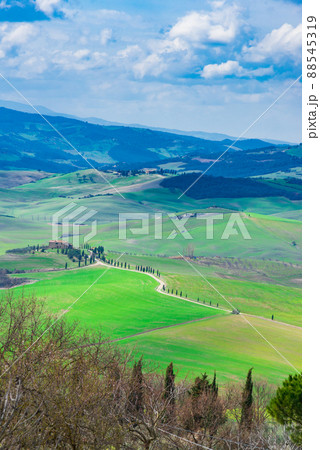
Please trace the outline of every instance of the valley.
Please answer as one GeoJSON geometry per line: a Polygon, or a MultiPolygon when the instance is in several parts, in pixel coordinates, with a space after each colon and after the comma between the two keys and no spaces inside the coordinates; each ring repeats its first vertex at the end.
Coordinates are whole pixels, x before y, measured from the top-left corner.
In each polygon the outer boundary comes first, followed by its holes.
{"type": "MultiPolygon", "coordinates": [[[[292,369],[256,332],[242,317],[246,318],[296,367],[301,367],[301,201],[281,196],[224,198],[193,198],[187,195],[178,200],[179,192],[163,186],[163,180],[170,180],[170,174],[143,173],[124,177],[115,172],[104,173],[111,186],[93,169],[62,174],[49,174],[44,178],[25,184],[2,189],[3,195],[0,201],[1,242],[0,269],[9,271],[9,277],[27,278],[34,282],[14,289],[14,295],[34,295],[43,300],[47,310],[57,318],[62,314],[67,321],[75,320],[85,329],[97,331],[107,340],[116,341],[121,348],[131,349],[157,370],[163,370],[173,359],[180,377],[194,377],[198,373],[217,371],[224,382],[241,378],[249,366],[254,366],[257,379],[266,379],[277,385],[292,369]],[[54,250],[37,251],[24,254],[5,253],[10,249],[47,244],[51,238],[53,214],[72,203],[88,211],[96,211],[94,217],[97,221],[96,234],[91,238],[89,247],[93,249],[103,245],[105,261],[120,261],[123,271],[110,267],[104,268],[96,262],[86,266],[84,260],[70,259],[54,250]],[[119,239],[119,214],[142,213],[148,216],[148,234],[135,234],[141,227],[141,219],[128,219],[126,226],[127,239],[119,239]],[[238,213],[252,239],[244,239],[239,229],[227,239],[221,239],[231,216],[238,213]],[[222,219],[214,222],[214,232],[211,239],[207,239],[205,221],[200,219],[200,214],[222,214],[222,219]],[[167,295],[157,292],[158,282],[144,273],[134,272],[137,267],[150,267],[158,273],[167,295]],[[171,220],[170,213],[182,218],[189,215],[184,229],[193,236],[190,242],[171,220]],[[155,214],[162,214],[162,239],[154,239],[157,228],[155,214]],[[232,315],[230,304],[240,311],[241,315],[232,315]]],[[[80,248],[84,247],[84,237],[92,230],[89,222],[78,226],[80,248]]],[[[73,242],[75,229],[69,224],[59,238],[73,242]]]]}

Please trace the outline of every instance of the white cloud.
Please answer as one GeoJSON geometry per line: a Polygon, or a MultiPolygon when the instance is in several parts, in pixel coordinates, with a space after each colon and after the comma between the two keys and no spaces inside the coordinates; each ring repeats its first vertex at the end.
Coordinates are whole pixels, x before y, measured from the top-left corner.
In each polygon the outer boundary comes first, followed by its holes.
{"type": "Polygon", "coordinates": [[[161,54],[168,54],[178,52],[183,52],[181,51],[187,52],[190,48],[188,44],[183,40],[180,38],[170,39],[166,38],[166,39],[152,41],[151,40],[149,44],[151,49],[156,53],[161,54]]]}
{"type": "Polygon", "coordinates": [[[143,54],[143,53],[141,49],[138,45],[130,45],[123,49],[118,51],[117,55],[121,58],[125,59],[139,56],[143,54]]]}
{"type": "Polygon", "coordinates": [[[237,77],[241,77],[256,78],[265,76],[273,73],[273,67],[260,68],[251,70],[243,68],[238,61],[229,60],[229,61],[219,64],[210,64],[205,66],[201,72],[201,76],[206,79],[223,77],[232,75],[237,77]]]}
{"type": "Polygon", "coordinates": [[[57,7],[60,4],[61,0],[35,0],[36,5],[37,9],[45,13],[46,14],[51,15],[57,7]]]}
{"type": "Polygon", "coordinates": [[[82,71],[91,69],[103,66],[106,62],[107,54],[103,52],[92,52],[88,49],[79,49],[75,51],[70,50],[58,52],[53,56],[52,60],[54,64],[61,67],[65,70],[71,70],[82,71]]]}
{"type": "Polygon", "coordinates": [[[4,57],[7,51],[16,46],[20,46],[27,43],[31,38],[37,34],[37,30],[35,26],[29,23],[16,24],[12,24],[4,23],[0,28],[0,57],[4,57]]]}
{"type": "Polygon", "coordinates": [[[10,7],[11,6],[7,4],[7,0],[1,0],[0,7],[0,9],[9,9],[10,7]]]}
{"type": "Polygon", "coordinates": [[[226,62],[219,64],[212,64],[206,65],[203,69],[201,73],[201,76],[206,79],[216,77],[221,77],[229,75],[237,75],[242,69],[238,61],[234,61],[230,60],[226,62]]]}
{"type": "Polygon", "coordinates": [[[112,35],[112,30],[107,28],[104,28],[100,33],[100,41],[101,45],[106,45],[107,42],[111,39],[112,35]]]}
{"type": "MultiPolygon", "coordinates": [[[[215,43],[220,44],[225,44],[231,42],[234,38],[237,32],[240,22],[238,18],[238,7],[234,5],[226,6],[224,1],[210,2],[211,8],[209,11],[193,11],[180,18],[176,23],[165,35],[158,39],[152,39],[146,42],[146,47],[145,51],[135,52],[133,46],[129,47],[130,51],[126,50],[121,53],[122,58],[128,57],[131,61],[135,76],[138,78],[142,78],[146,75],[158,76],[165,71],[172,73],[176,73],[190,69],[190,63],[196,63],[198,60],[197,50],[205,48],[206,45],[215,43]]],[[[211,53],[214,51],[211,45],[211,53]]]]}
{"type": "Polygon", "coordinates": [[[172,38],[181,38],[187,41],[195,44],[216,43],[230,43],[235,37],[239,26],[238,19],[238,7],[234,5],[228,7],[224,6],[224,2],[212,2],[212,11],[200,11],[202,12],[193,11],[178,20],[178,22],[170,29],[169,36],[172,38]]]}
{"type": "Polygon", "coordinates": [[[258,43],[250,47],[244,47],[243,50],[247,61],[260,62],[270,58],[277,61],[284,56],[288,56],[300,60],[300,55],[302,32],[302,26],[300,25],[294,28],[292,25],[285,23],[279,28],[274,30],[268,34],[258,43]]]}
{"type": "Polygon", "coordinates": [[[159,55],[154,53],[148,56],[140,62],[136,63],[133,68],[135,76],[138,78],[142,78],[146,75],[159,76],[167,67],[167,65],[159,55]]]}

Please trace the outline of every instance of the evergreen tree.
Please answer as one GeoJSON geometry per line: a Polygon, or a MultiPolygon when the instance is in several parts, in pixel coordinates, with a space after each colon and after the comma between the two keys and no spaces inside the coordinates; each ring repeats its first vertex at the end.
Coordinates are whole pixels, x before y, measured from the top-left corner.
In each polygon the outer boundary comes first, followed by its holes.
{"type": "Polygon", "coordinates": [[[165,420],[169,419],[172,415],[174,411],[175,403],[175,375],[173,369],[173,363],[171,362],[168,366],[166,370],[165,378],[164,383],[164,397],[168,404],[167,409],[167,413],[165,419],[165,420]]]}
{"type": "Polygon", "coordinates": [[[132,372],[130,387],[131,385],[131,391],[129,397],[129,408],[132,413],[141,413],[143,410],[143,385],[142,362],[142,358],[140,358],[138,362],[135,363],[132,372]]]}
{"type": "Polygon", "coordinates": [[[208,379],[208,375],[205,373],[200,377],[196,377],[194,384],[191,388],[190,392],[189,392],[191,396],[195,398],[199,397],[202,393],[207,392],[210,390],[210,384],[208,379]]]}
{"type": "Polygon", "coordinates": [[[245,385],[242,396],[242,404],[241,417],[240,426],[245,429],[250,430],[252,425],[253,415],[252,404],[253,406],[253,388],[252,373],[253,367],[248,372],[245,385]]]}
{"type": "Polygon", "coordinates": [[[282,386],[278,388],[275,396],[271,401],[268,407],[269,414],[280,424],[288,426],[291,432],[290,439],[296,444],[301,445],[302,441],[302,374],[297,374],[295,375],[291,375],[284,381],[282,386]]]}
{"type": "Polygon", "coordinates": [[[67,261],[65,264],[65,269],[67,269],[67,261]]]}
{"type": "Polygon", "coordinates": [[[211,389],[214,397],[217,398],[218,396],[218,385],[216,379],[216,371],[214,371],[214,376],[213,381],[211,385],[211,389]]]}

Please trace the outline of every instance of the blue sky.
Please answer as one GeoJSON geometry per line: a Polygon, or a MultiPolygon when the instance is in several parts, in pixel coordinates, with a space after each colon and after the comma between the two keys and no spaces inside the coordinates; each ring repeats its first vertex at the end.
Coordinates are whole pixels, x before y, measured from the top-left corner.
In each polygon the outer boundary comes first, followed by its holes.
{"type": "MultiPolygon", "coordinates": [[[[285,0],[195,0],[89,0],[0,0],[0,70],[32,103],[45,106],[54,110],[85,117],[94,116],[113,121],[179,129],[226,133],[236,136],[243,132],[301,73],[301,2],[285,0]]],[[[301,138],[301,83],[299,82],[248,132],[248,137],[266,137],[299,142],[301,138]]],[[[0,97],[6,100],[21,101],[18,95],[1,81],[0,86],[0,97]]]]}

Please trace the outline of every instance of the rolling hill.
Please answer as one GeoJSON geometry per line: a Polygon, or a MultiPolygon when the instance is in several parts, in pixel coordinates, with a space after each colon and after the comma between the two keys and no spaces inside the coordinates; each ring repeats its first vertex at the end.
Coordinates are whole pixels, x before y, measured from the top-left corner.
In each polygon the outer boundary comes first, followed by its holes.
{"type": "Polygon", "coordinates": [[[53,126],[59,131],[60,135],[39,115],[16,111],[0,107],[0,161],[3,169],[39,169],[51,172],[68,172],[83,168],[88,168],[88,165],[72,146],[97,166],[108,163],[123,162],[151,162],[156,160],[183,156],[188,153],[201,150],[207,152],[225,150],[225,144],[200,139],[190,136],[182,136],[157,131],[119,126],[103,126],[63,117],[52,117],[48,118],[53,126]],[[67,139],[72,145],[68,144],[67,139]]]}
{"type": "MultiPolygon", "coordinates": [[[[218,141],[208,140],[186,135],[181,135],[148,129],[120,125],[104,126],[62,116],[46,116],[56,131],[38,114],[33,114],[0,107],[0,163],[3,170],[39,170],[48,172],[65,173],[88,168],[89,163],[99,168],[157,167],[167,163],[182,163],[181,170],[204,170],[209,163],[223,153],[233,142],[229,139],[218,141]],[[80,156],[87,158],[88,163],[80,156]]],[[[287,170],[301,165],[301,158],[294,153],[290,154],[282,146],[274,146],[268,142],[256,139],[239,141],[216,166],[222,176],[246,176],[249,169],[252,175],[259,175],[280,170],[287,170]]]]}

